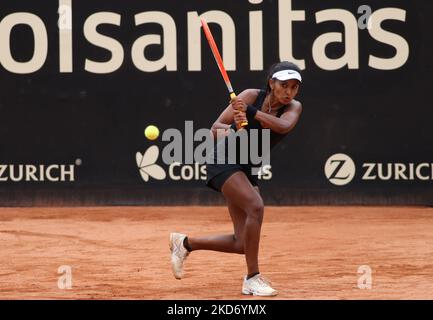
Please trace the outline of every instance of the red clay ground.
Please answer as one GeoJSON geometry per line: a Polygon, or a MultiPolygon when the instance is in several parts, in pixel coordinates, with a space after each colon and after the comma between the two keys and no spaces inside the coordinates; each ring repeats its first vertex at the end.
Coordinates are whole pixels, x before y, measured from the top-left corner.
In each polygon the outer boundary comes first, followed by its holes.
{"type": "MultiPolygon", "coordinates": [[[[243,256],[201,251],[192,253],[186,262],[186,277],[180,281],[173,278],[169,263],[168,237],[171,231],[185,232],[192,236],[232,232],[232,228],[228,213],[224,207],[104,207],[100,208],[0,208],[0,299],[253,299],[240,293],[245,268],[243,256]],[[72,290],[58,289],[58,267],[68,264],[72,269],[72,290]]],[[[433,299],[433,208],[353,207],[267,207],[262,234],[260,258],[262,272],[280,292],[276,299],[433,299]],[[372,270],[372,289],[358,289],[358,268],[367,264],[372,270]]]]}

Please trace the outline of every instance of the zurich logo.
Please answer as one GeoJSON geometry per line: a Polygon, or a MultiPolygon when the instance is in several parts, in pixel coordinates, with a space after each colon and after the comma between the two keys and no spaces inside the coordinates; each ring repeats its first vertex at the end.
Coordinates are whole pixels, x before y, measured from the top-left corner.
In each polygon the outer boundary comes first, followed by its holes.
{"type": "Polygon", "coordinates": [[[356,171],[356,167],[354,161],[348,155],[339,153],[340,154],[335,154],[330,157],[326,162],[324,170],[327,178],[331,183],[338,186],[342,186],[346,185],[352,181],[355,175],[356,171]]]}

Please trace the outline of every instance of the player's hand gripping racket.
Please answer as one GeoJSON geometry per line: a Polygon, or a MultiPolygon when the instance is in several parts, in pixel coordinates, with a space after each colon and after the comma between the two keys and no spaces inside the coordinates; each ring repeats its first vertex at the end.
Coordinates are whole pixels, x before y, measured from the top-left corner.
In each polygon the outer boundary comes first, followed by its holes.
{"type": "MultiPolygon", "coordinates": [[[[203,30],[207,39],[213,54],[220,71],[221,74],[224,80],[230,95],[231,100],[232,99],[236,98],[236,94],[234,92],[229,78],[223,63],[223,61],[216,45],[215,41],[206,21],[202,18],[201,17],[201,22],[203,30]]],[[[237,124],[237,128],[239,129],[244,127],[248,125],[248,121],[246,121],[239,124],[237,124]]]]}

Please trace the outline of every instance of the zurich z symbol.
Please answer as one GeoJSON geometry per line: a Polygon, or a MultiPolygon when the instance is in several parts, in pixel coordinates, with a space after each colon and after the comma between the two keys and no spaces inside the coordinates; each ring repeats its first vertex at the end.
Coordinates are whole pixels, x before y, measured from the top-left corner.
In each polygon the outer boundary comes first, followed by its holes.
{"type": "Polygon", "coordinates": [[[328,158],[325,165],[325,174],[328,180],[333,184],[338,186],[342,186],[347,184],[352,181],[355,175],[356,169],[355,164],[349,156],[345,154],[335,154],[328,158]]]}

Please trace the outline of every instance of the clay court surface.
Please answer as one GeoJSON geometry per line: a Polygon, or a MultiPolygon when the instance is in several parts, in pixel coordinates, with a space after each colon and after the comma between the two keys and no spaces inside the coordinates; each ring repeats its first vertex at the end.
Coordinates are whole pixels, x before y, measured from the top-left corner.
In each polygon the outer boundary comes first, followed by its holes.
{"type": "MultiPolygon", "coordinates": [[[[188,233],[192,236],[225,233],[231,233],[232,228],[227,209],[223,207],[94,207],[86,208],[0,208],[0,299],[253,299],[240,294],[242,278],[245,272],[244,256],[206,251],[194,251],[187,259],[185,268],[186,276],[181,280],[174,280],[170,270],[168,242],[169,233],[175,231],[188,233]],[[58,268],[63,265],[72,267],[72,289],[58,289],[58,268]]],[[[359,207],[266,207],[260,253],[261,271],[280,292],[277,299],[433,299],[433,208],[359,207]],[[358,267],[366,264],[372,269],[372,289],[358,289],[358,267]]]]}

